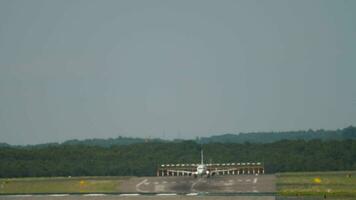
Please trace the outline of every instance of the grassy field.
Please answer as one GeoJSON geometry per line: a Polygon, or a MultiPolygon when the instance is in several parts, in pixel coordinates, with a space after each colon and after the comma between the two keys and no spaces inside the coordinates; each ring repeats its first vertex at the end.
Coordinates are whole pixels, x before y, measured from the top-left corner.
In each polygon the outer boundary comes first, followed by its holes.
{"type": "Polygon", "coordinates": [[[59,177],[57,178],[24,178],[4,179],[0,179],[0,194],[9,193],[85,193],[108,192],[114,192],[119,191],[121,183],[128,177],[74,177],[76,178],[68,177],[59,177]]]}
{"type": "Polygon", "coordinates": [[[277,174],[277,189],[279,194],[285,196],[325,196],[323,195],[338,197],[336,196],[352,197],[356,197],[356,171],[344,171],[342,172],[312,172],[290,173],[283,173],[277,174]]]}

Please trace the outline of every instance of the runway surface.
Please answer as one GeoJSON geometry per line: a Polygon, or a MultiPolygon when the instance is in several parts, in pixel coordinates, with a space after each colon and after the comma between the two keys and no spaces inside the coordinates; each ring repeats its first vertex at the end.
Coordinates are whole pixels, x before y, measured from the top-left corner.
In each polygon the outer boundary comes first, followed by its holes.
{"type": "Polygon", "coordinates": [[[226,193],[250,193],[271,192],[275,192],[275,175],[241,175],[239,176],[219,176],[208,178],[180,177],[152,177],[136,178],[134,177],[130,179],[123,185],[121,189],[126,192],[153,193],[196,193],[203,192],[226,193]]]}
{"type": "Polygon", "coordinates": [[[18,200],[22,199],[27,200],[41,199],[56,200],[72,200],[79,199],[102,200],[120,199],[141,200],[165,199],[174,200],[178,199],[182,200],[187,199],[215,199],[228,200],[232,199],[243,200],[274,200],[275,198],[272,194],[276,191],[274,175],[240,175],[238,176],[219,176],[208,178],[180,177],[132,177],[124,181],[118,190],[118,192],[114,194],[50,194],[36,195],[36,194],[0,196],[0,199],[9,200],[18,200]],[[260,196],[265,193],[270,195],[265,196],[260,196]]]}
{"type": "Polygon", "coordinates": [[[36,199],[43,200],[88,200],[112,200],[116,199],[123,200],[166,200],[164,199],[173,200],[193,200],[197,199],[220,200],[275,200],[275,197],[269,196],[203,196],[205,197],[199,196],[182,196],[178,195],[172,196],[164,196],[166,195],[158,196],[119,196],[115,195],[95,196],[79,196],[73,195],[75,196],[29,196],[25,197],[15,196],[0,196],[0,199],[7,200],[38,200],[36,199]]]}

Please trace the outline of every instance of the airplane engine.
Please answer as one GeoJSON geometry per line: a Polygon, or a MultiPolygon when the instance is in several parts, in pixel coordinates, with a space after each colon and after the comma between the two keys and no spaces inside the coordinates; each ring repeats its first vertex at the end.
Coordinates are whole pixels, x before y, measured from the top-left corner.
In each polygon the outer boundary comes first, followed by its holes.
{"type": "Polygon", "coordinates": [[[193,172],[192,175],[195,177],[193,178],[197,178],[198,174],[197,172],[193,172]]]}
{"type": "Polygon", "coordinates": [[[211,175],[209,171],[207,169],[206,174],[208,179],[210,176],[211,175]]]}

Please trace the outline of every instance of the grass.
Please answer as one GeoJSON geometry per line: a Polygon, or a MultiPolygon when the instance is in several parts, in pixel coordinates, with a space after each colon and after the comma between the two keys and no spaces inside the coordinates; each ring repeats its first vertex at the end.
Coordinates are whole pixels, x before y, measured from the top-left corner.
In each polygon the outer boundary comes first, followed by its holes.
{"type": "Polygon", "coordinates": [[[356,197],[356,171],[343,171],[341,172],[311,172],[289,173],[283,173],[277,174],[277,190],[280,195],[285,196],[325,196],[323,195],[334,197],[356,197]]]}
{"type": "Polygon", "coordinates": [[[77,177],[73,178],[69,177],[58,177],[54,178],[22,178],[4,179],[0,179],[0,194],[31,193],[84,193],[107,192],[114,192],[119,191],[120,185],[126,178],[124,177],[77,177]]]}

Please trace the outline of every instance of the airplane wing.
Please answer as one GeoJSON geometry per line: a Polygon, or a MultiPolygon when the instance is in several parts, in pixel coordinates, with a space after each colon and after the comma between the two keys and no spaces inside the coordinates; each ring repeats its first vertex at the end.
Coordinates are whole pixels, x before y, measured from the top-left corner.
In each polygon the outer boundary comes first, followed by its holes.
{"type": "Polygon", "coordinates": [[[230,169],[216,170],[218,169],[212,170],[210,171],[209,174],[214,175],[219,174],[221,172],[226,172],[234,170],[238,170],[235,168],[228,168],[230,169]]]}
{"type": "Polygon", "coordinates": [[[179,170],[167,170],[167,172],[180,173],[191,174],[195,174],[196,172],[189,171],[179,170]]]}

